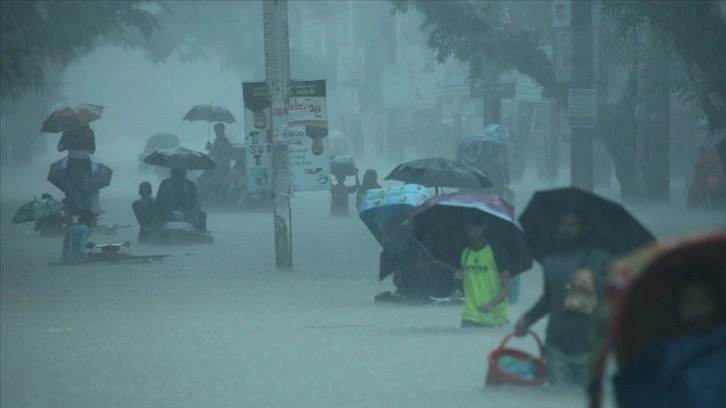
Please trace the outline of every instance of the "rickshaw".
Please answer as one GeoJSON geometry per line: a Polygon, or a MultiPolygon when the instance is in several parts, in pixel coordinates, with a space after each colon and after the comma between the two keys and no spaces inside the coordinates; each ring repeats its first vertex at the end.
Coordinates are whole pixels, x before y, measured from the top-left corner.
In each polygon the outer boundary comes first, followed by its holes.
{"type": "Polygon", "coordinates": [[[509,188],[508,146],[512,144],[512,139],[508,128],[502,125],[493,124],[487,126],[482,133],[464,137],[458,146],[457,157],[458,162],[478,169],[488,177],[493,184],[491,192],[510,201],[514,199],[514,194],[509,188]]]}

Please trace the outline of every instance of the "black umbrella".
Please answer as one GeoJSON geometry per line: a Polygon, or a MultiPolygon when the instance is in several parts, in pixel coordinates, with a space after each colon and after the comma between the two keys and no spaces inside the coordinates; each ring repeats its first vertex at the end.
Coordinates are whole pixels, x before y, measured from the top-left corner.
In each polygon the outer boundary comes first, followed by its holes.
{"type": "Polygon", "coordinates": [[[212,122],[222,122],[230,124],[237,123],[234,117],[230,111],[223,107],[210,104],[198,105],[190,109],[184,117],[183,120],[194,121],[208,121],[208,141],[209,139],[209,130],[212,122]]]}
{"type": "Polygon", "coordinates": [[[58,133],[83,126],[101,117],[104,107],[92,104],[76,104],[62,107],[52,112],[42,125],[41,132],[58,133]]]}
{"type": "Polygon", "coordinates": [[[506,257],[509,261],[508,268],[512,276],[522,273],[532,267],[532,259],[526,246],[526,238],[515,222],[513,205],[499,196],[477,192],[445,194],[435,196],[410,212],[415,226],[413,235],[433,257],[455,269],[459,268],[461,253],[468,244],[468,239],[464,231],[464,219],[470,216],[480,217],[486,219],[488,240],[497,253],[506,251],[506,257]]]}
{"type": "Polygon", "coordinates": [[[533,258],[541,262],[546,255],[553,252],[557,246],[556,234],[560,219],[566,212],[572,212],[580,216],[589,230],[588,239],[591,244],[605,248],[617,256],[624,255],[648,243],[655,241],[655,237],[621,205],[575,187],[566,187],[536,192],[519,219],[526,236],[528,247],[533,258]]]}
{"type": "Polygon", "coordinates": [[[425,158],[400,164],[384,179],[402,181],[406,183],[411,183],[420,184],[429,187],[434,187],[438,190],[439,187],[484,189],[492,186],[491,181],[482,173],[476,169],[444,158],[436,157],[434,158],[425,158]]]}
{"type": "MultiPolygon", "coordinates": [[[[112,178],[113,170],[102,163],[96,158],[91,155],[92,189],[99,190],[108,186],[109,186],[112,178]]],[[[66,192],[67,169],[68,163],[68,157],[64,157],[50,165],[47,180],[50,182],[60,190],[66,192]]]]}
{"type": "Polygon", "coordinates": [[[162,167],[174,169],[193,170],[201,170],[210,169],[217,166],[211,157],[204,153],[188,149],[179,145],[178,148],[156,150],[143,160],[145,163],[162,167]]]}

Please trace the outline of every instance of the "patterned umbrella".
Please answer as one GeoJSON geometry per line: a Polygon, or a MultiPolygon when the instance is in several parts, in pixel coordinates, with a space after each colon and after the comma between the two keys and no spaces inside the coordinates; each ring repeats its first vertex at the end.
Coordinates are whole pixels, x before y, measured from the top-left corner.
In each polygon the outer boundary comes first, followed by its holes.
{"type": "Polygon", "coordinates": [[[42,125],[41,132],[58,133],[77,128],[85,125],[102,117],[103,106],[88,104],[75,104],[62,107],[52,112],[42,125]]]}
{"type": "MultiPolygon", "coordinates": [[[[590,407],[600,407],[602,397],[602,382],[606,375],[608,359],[613,354],[618,364],[618,372],[614,378],[614,390],[620,406],[640,406],[632,403],[650,392],[652,401],[652,391],[667,399],[672,398],[681,389],[677,387],[677,376],[688,371],[690,365],[699,361],[711,361],[714,371],[703,378],[715,385],[723,380],[717,375],[722,371],[723,363],[708,353],[708,342],[711,338],[696,335],[678,336],[673,333],[676,326],[674,291],[696,273],[707,279],[720,300],[726,292],[726,258],[723,253],[726,246],[726,233],[709,233],[652,243],[613,263],[609,271],[607,287],[607,299],[611,313],[604,322],[607,328],[603,346],[594,359],[593,377],[589,390],[590,407]]],[[[723,309],[716,307],[717,312],[722,324],[724,318],[723,309]]],[[[720,388],[712,389],[719,398],[724,399],[720,388]]],[[[712,350],[723,350],[723,334],[718,347],[712,350]]],[[[712,400],[714,406],[724,406],[712,400]]],[[[656,402],[654,406],[665,406],[656,402]]],[[[674,404],[669,406],[680,406],[684,404],[674,404]]],[[[721,351],[722,360],[726,355],[721,351]]]]}
{"type": "Polygon", "coordinates": [[[495,249],[507,252],[510,263],[510,272],[513,276],[532,268],[532,258],[529,253],[524,234],[515,223],[514,206],[499,196],[475,192],[464,193],[444,194],[436,196],[411,211],[414,224],[414,236],[434,258],[454,268],[459,268],[461,252],[469,243],[464,231],[464,220],[470,213],[486,217],[488,228],[488,238],[495,249]]]}

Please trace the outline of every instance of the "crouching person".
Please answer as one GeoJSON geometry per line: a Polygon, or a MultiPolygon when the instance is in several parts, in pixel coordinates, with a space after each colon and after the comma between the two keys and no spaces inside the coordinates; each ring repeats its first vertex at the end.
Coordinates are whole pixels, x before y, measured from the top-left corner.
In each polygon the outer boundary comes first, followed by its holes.
{"type": "Polygon", "coordinates": [[[63,244],[63,249],[61,257],[61,261],[80,261],[86,257],[88,241],[95,218],[91,211],[83,209],[79,213],[77,223],[70,227],[65,234],[63,244]]]}

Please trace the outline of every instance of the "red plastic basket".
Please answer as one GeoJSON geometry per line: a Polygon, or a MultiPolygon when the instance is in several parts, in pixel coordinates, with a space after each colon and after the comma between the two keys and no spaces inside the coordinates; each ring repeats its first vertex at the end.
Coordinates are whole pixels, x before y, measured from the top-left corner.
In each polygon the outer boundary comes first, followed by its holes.
{"type": "Polygon", "coordinates": [[[507,385],[524,386],[535,386],[543,384],[546,380],[546,370],[543,344],[539,337],[533,332],[528,331],[528,334],[534,338],[540,350],[539,357],[534,356],[526,352],[519,350],[505,347],[509,340],[514,336],[514,331],[504,337],[498,347],[489,354],[488,361],[488,370],[485,383],[485,386],[507,385]],[[536,375],[534,379],[529,379],[514,375],[503,370],[497,364],[498,360],[505,355],[518,359],[525,359],[529,358],[533,360],[535,365],[536,375]]]}

